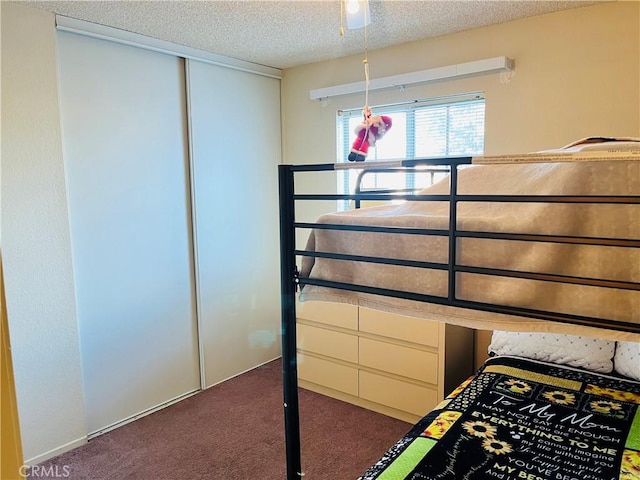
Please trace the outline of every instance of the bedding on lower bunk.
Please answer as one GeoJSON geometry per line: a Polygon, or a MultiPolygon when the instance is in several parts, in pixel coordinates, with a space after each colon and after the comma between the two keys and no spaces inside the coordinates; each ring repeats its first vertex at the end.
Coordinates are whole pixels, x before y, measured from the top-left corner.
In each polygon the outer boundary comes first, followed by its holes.
{"type": "MultiPolygon", "coordinates": [[[[640,291],[562,282],[515,278],[507,274],[490,275],[473,273],[473,267],[490,268],[497,272],[524,272],[632,283],[640,283],[640,249],[634,246],[581,245],[569,242],[505,240],[488,238],[458,238],[456,263],[468,271],[456,273],[456,298],[465,301],[508,306],[640,324],[640,291]]],[[[458,231],[583,237],[637,241],[640,237],[640,205],[572,203],[546,203],[542,201],[533,203],[464,201],[458,204],[457,227],[458,231]]],[[[478,165],[461,169],[458,176],[458,193],[467,195],[640,195],[640,160],[612,160],[547,163],[523,163],[507,165],[478,165]]],[[[352,303],[402,314],[428,318],[475,328],[575,333],[574,326],[493,313],[310,285],[304,285],[300,299],[352,303]]],[[[446,298],[448,294],[448,273],[446,269],[415,267],[307,256],[302,259],[301,276],[446,298]]],[[[312,252],[325,252],[448,264],[449,242],[447,233],[436,235],[394,234],[317,228],[311,231],[306,250],[312,252]]],[[[410,201],[403,204],[380,206],[323,215],[316,223],[396,227],[447,231],[449,224],[449,203],[439,201],[410,201]]],[[[445,195],[449,193],[448,179],[422,190],[422,195],[445,195]]],[[[619,333],[617,339],[624,339],[624,333],[619,333]]]]}
{"type": "Polygon", "coordinates": [[[500,356],[489,359],[476,374],[463,383],[372,466],[359,480],[488,480],[638,480],[640,476],[640,382],[517,357],[500,356]]]}

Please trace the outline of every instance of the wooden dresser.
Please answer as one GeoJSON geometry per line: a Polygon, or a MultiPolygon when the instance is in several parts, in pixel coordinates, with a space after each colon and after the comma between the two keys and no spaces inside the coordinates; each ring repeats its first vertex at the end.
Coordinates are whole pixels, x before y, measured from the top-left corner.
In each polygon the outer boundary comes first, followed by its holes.
{"type": "Polygon", "coordinates": [[[474,355],[473,330],[421,319],[382,312],[352,305],[318,302],[304,302],[297,305],[298,375],[301,387],[367,408],[409,422],[414,423],[432,409],[452,390],[472,373],[474,355]]]}

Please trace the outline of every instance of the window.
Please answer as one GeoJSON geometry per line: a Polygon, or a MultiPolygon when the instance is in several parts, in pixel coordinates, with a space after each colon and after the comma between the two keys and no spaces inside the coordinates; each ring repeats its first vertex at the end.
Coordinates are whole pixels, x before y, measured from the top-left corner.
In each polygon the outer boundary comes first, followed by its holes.
{"type": "MultiPolygon", "coordinates": [[[[454,97],[449,97],[388,106],[371,107],[374,115],[389,115],[392,119],[392,127],[374,148],[369,148],[367,160],[381,160],[480,155],[484,152],[484,133],[485,101],[481,93],[454,97]]],[[[362,122],[362,109],[337,111],[337,154],[338,162],[346,162],[352,144],[355,139],[354,129],[362,122]]],[[[411,188],[420,180],[409,176],[382,174],[370,174],[364,178],[362,186],[368,188],[411,188]]],[[[338,192],[344,193],[354,192],[358,170],[339,170],[338,175],[338,192]]],[[[349,209],[349,201],[339,201],[338,210],[349,209]]],[[[439,177],[425,176],[423,181],[431,182],[439,177]]]]}

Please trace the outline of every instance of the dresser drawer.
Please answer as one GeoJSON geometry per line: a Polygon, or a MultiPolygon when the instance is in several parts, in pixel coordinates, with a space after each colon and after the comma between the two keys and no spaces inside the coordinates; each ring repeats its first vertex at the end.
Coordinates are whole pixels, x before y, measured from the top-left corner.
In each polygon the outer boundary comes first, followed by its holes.
{"type": "Polygon", "coordinates": [[[358,326],[358,307],[353,305],[327,302],[298,302],[296,308],[296,314],[298,318],[309,320],[317,322],[349,329],[353,330],[357,330],[358,326]]]}
{"type": "Polygon", "coordinates": [[[304,380],[355,396],[358,396],[358,372],[357,368],[334,363],[330,361],[298,353],[298,378],[304,380]]]}
{"type": "Polygon", "coordinates": [[[437,322],[411,317],[404,316],[360,307],[359,318],[359,327],[360,331],[411,342],[433,347],[439,347],[440,324],[437,322]]]}
{"type": "Polygon", "coordinates": [[[434,384],[438,384],[438,355],[434,353],[366,338],[359,338],[359,364],[368,367],[434,384]]]}
{"type": "Polygon", "coordinates": [[[359,397],[419,416],[423,416],[438,404],[438,397],[437,392],[431,389],[361,370],[359,373],[359,397]]]}
{"type": "Polygon", "coordinates": [[[298,348],[305,351],[328,356],[353,363],[357,363],[358,359],[358,336],[299,323],[297,326],[297,342],[298,348]]]}

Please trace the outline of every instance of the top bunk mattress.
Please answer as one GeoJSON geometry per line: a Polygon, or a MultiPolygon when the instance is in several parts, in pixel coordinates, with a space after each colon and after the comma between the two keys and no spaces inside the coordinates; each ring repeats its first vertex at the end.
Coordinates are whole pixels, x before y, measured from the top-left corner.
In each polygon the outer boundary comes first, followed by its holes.
{"type": "MultiPolygon", "coordinates": [[[[640,205],[612,203],[547,203],[546,202],[462,201],[457,204],[456,227],[459,232],[482,232],[492,236],[508,233],[536,235],[535,241],[460,237],[456,243],[456,264],[463,268],[456,274],[456,299],[485,304],[499,305],[640,324],[640,293],[637,288],[640,278],[640,205]],[[559,281],[515,278],[508,272],[527,272],[558,277],[559,281]],[[544,240],[541,236],[558,237],[588,237],[594,245],[544,240]],[[587,286],[574,283],[571,278],[602,279],[600,286],[587,286]],[[499,274],[474,273],[474,267],[491,269],[499,274]],[[621,240],[618,245],[607,240],[621,240]]],[[[579,161],[543,163],[485,164],[461,168],[458,174],[458,195],[640,196],[640,161],[632,159],[608,159],[602,154],[579,161]]],[[[449,306],[304,284],[299,299],[345,302],[412,316],[422,317],[475,328],[576,333],[576,326],[449,306]]],[[[448,271],[441,268],[423,268],[308,256],[303,256],[300,276],[446,298],[448,294],[448,271]]],[[[387,258],[446,265],[449,257],[449,238],[448,234],[422,235],[326,229],[312,229],[306,251],[387,258]]],[[[449,203],[441,201],[409,201],[398,205],[386,205],[323,215],[316,223],[423,229],[447,232],[449,227],[449,203]]],[[[420,195],[449,195],[449,180],[445,179],[421,191],[420,195]]],[[[622,332],[611,332],[611,338],[639,341],[640,335],[622,332]]],[[[580,334],[589,334],[590,327],[580,327],[580,334]]]]}

